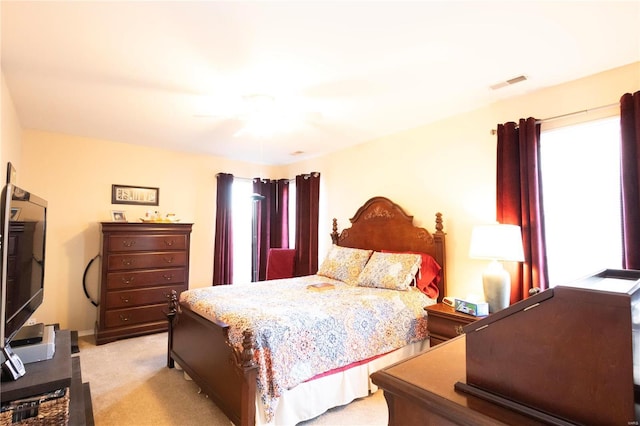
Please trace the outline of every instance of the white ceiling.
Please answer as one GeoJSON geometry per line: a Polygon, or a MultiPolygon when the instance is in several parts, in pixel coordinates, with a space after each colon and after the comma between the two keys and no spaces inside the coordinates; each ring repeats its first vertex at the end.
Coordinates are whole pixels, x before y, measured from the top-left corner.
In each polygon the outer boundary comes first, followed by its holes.
{"type": "Polygon", "coordinates": [[[1,66],[22,127],[271,164],[285,164],[333,151],[518,95],[627,64],[640,60],[640,1],[508,1],[498,2],[476,1],[344,1],[172,2],[162,1],[58,2],[2,1],[1,66]],[[254,138],[245,130],[248,106],[243,97],[262,94],[272,98],[270,123],[282,124],[282,130],[271,137],[254,138]],[[529,80],[494,91],[490,86],[524,74],[529,80]]]}

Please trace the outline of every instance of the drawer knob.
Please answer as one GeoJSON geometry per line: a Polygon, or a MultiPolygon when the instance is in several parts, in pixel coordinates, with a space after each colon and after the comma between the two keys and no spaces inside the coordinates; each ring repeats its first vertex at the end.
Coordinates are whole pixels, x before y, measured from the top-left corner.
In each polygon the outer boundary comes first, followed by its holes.
{"type": "Polygon", "coordinates": [[[124,303],[129,303],[130,299],[129,298],[124,296],[120,296],[121,301],[124,303]]]}
{"type": "Polygon", "coordinates": [[[461,325],[457,325],[454,327],[457,335],[465,334],[464,333],[463,326],[461,325]]]}
{"type": "Polygon", "coordinates": [[[175,241],[173,240],[166,240],[164,241],[166,245],[170,247],[174,245],[175,243],[175,241]]]}
{"type": "Polygon", "coordinates": [[[136,241],[134,240],[126,241],[128,240],[123,240],[122,242],[123,246],[127,247],[131,247],[135,245],[136,241]]]}
{"type": "Polygon", "coordinates": [[[130,266],[133,265],[134,261],[132,258],[123,258],[122,260],[122,264],[126,266],[130,266]]]}
{"type": "Polygon", "coordinates": [[[122,277],[121,279],[122,283],[127,284],[127,285],[133,283],[133,282],[135,278],[136,277],[133,276],[129,277],[122,277]]]}
{"type": "Polygon", "coordinates": [[[119,316],[121,321],[124,322],[126,322],[130,320],[130,316],[129,315],[121,314],[119,316]]]}
{"type": "Polygon", "coordinates": [[[165,257],[164,260],[167,263],[173,263],[174,259],[173,257],[165,257]]]}
{"type": "Polygon", "coordinates": [[[163,274],[163,278],[167,281],[171,281],[173,278],[173,274],[163,274]]]}

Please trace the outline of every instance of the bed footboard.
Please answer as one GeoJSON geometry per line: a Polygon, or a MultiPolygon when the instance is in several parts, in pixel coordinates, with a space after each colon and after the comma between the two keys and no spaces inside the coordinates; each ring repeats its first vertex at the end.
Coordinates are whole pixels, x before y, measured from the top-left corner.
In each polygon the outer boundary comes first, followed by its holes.
{"type": "Polygon", "coordinates": [[[202,317],[177,301],[177,295],[174,290],[169,297],[169,307],[167,315],[169,323],[167,367],[173,368],[176,361],[183,369],[217,405],[236,426],[255,425],[255,409],[257,366],[253,359],[253,334],[251,330],[244,330],[243,348],[240,352],[229,343],[228,333],[229,325],[211,321],[202,317]]]}

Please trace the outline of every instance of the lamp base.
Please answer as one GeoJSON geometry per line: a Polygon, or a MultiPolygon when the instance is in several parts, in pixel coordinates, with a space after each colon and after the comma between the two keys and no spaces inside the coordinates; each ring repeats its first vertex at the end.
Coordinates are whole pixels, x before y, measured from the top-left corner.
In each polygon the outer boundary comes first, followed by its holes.
{"type": "Polygon", "coordinates": [[[510,294],[511,290],[510,281],[510,275],[502,266],[498,261],[492,261],[483,274],[483,287],[485,299],[489,306],[489,313],[494,313],[508,307],[510,303],[510,294]]]}

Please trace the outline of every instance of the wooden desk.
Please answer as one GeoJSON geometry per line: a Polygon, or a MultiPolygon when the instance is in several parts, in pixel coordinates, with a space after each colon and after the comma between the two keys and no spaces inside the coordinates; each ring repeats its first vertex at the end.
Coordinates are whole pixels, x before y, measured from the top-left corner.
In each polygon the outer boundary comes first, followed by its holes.
{"type": "Polygon", "coordinates": [[[459,381],[466,382],[466,336],[462,335],[438,345],[424,353],[376,372],[371,377],[373,382],[384,390],[384,394],[389,410],[389,425],[419,426],[468,424],[492,426],[501,424],[512,425],[542,425],[538,421],[476,397],[454,390],[454,384],[459,381]]]}

